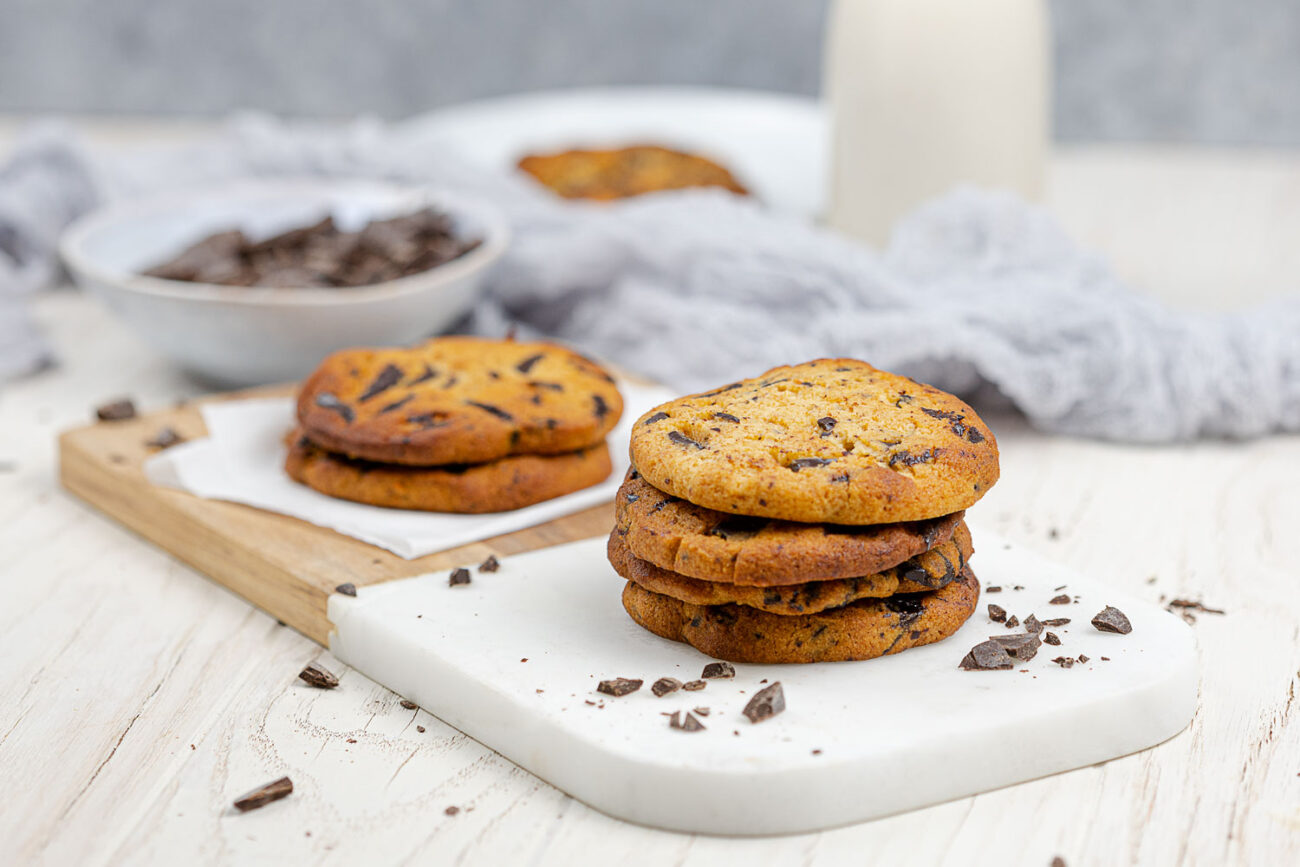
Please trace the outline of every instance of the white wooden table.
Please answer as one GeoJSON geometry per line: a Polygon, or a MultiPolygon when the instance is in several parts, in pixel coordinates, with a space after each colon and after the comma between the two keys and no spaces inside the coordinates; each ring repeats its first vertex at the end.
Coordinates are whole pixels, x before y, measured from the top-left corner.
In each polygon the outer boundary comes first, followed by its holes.
{"type": "MultiPolygon", "coordinates": [[[[89,300],[64,290],[41,297],[35,310],[58,348],[60,367],[0,389],[0,786],[0,864],[448,863],[463,864],[1047,864],[1058,854],[1069,864],[1300,864],[1300,566],[1288,546],[1300,524],[1300,436],[1166,448],[1126,447],[1036,435],[1014,418],[992,418],[1003,452],[1003,479],[978,508],[1003,534],[1143,597],[1200,598],[1228,614],[1200,616],[1195,626],[1203,657],[1201,707],[1189,730],[1154,750],[1085,769],[879,821],[816,834],[747,841],[682,835],[623,824],[579,804],[422,711],[403,710],[397,696],[330,660],[328,653],[69,497],[55,483],[54,434],[87,420],[93,406],[124,393],[153,408],[198,392],[89,300]],[[243,816],[229,809],[232,798],[286,772],[295,780],[293,797],[243,816]],[[317,657],[342,675],[337,691],[312,690],[295,679],[303,664],[317,657]]],[[[1187,243],[1205,244],[1225,206],[1242,247],[1218,246],[1212,266],[1226,279],[1300,283],[1300,269],[1276,270],[1295,258],[1300,208],[1300,159],[1102,150],[1067,153],[1054,166],[1053,206],[1069,226],[1132,274],[1148,271],[1157,291],[1185,283],[1187,243]]]]}

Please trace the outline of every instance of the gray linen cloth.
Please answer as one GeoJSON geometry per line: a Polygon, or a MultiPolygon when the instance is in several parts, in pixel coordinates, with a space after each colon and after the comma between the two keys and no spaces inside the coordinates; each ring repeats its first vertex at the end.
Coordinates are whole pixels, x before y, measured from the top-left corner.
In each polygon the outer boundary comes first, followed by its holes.
{"type": "Polygon", "coordinates": [[[757,203],[712,190],[661,194],[603,207],[560,201],[516,177],[482,172],[420,137],[417,126],[290,127],[262,118],[243,118],[220,136],[196,146],[148,149],[111,157],[86,155],[65,136],[48,134],[25,145],[0,178],[0,306],[0,369],[21,370],[35,357],[11,299],[51,273],[53,243],[65,221],[97,202],[237,177],[300,175],[358,176],[424,183],[492,199],[510,218],[516,237],[467,328],[500,335],[511,322],[556,337],[681,389],[700,389],[760,372],[768,366],[826,356],[854,356],[970,397],[979,407],[1010,400],[1041,430],[1118,440],[1158,442],[1300,430],[1300,294],[1239,314],[1198,315],[1172,311],[1123,285],[1095,258],[1073,244],[1047,213],[1004,194],[962,188],[907,216],[883,253],[757,203]]]}

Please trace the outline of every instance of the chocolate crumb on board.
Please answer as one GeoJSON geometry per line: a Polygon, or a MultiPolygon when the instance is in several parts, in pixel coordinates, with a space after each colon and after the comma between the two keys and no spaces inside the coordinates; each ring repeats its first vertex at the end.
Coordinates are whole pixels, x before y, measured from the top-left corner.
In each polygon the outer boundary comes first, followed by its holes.
{"type": "Polygon", "coordinates": [[[335,591],[340,594],[352,597],[357,597],[357,589],[354,583],[346,582],[336,586],[335,591]]]}
{"type": "Polygon", "coordinates": [[[1071,601],[1071,597],[1067,594],[1060,594],[1050,599],[1048,604],[1057,605],[1069,604],[1071,601]]]}
{"type": "Polygon", "coordinates": [[[1132,630],[1131,623],[1125,614],[1120,610],[1108,605],[1091,619],[1091,623],[1098,631],[1122,634],[1129,634],[1132,630]]]}
{"type": "Polygon", "coordinates": [[[1047,630],[1043,635],[1043,639],[1044,643],[1054,646],[1059,646],[1061,642],[1060,638],[1054,633],[1047,630]]]}
{"type": "Polygon", "coordinates": [[[1080,664],[1088,662],[1090,658],[1083,654],[1080,654],[1077,658],[1077,660],[1080,664]]]}
{"type": "Polygon", "coordinates": [[[414,702],[407,699],[400,699],[399,704],[402,708],[410,710],[414,710],[418,708],[418,705],[414,702]]]}
{"type": "Polygon", "coordinates": [[[1004,623],[1007,618],[1007,614],[1004,608],[995,604],[991,603],[988,606],[988,616],[993,622],[1004,623]]]}
{"type": "Polygon", "coordinates": [[[157,432],[153,437],[145,442],[145,447],[156,450],[164,450],[179,444],[185,441],[181,435],[171,427],[164,427],[157,432]]]}
{"type": "Polygon", "coordinates": [[[417,725],[416,728],[418,733],[424,733],[426,730],[425,726],[421,725],[417,725]]]}
{"type": "Polygon", "coordinates": [[[674,711],[669,718],[669,725],[671,728],[678,729],[689,732],[703,731],[706,727],[690,712],[674,711]]]}
{"type": "Polygon", "coordinates": [[[686,691],[698,691],[704,689],[708,684],[703,680],[693,680],[683,684],[682,689],[686,691]]]}
{"type": "Polygon", "coordinates": [[[1070,668],[1075,664],[1075,659],[1071,657],[1062,657],[1053,658],[1052,662],[1053,662],[1064,668],[1070,668]]]}
{"type": "Polygon", "coordinates": [[[453,816],[457,815],[460,811],[460,807],[452,805],[454,806],[448,806],[444,811],[445,815],[449,816],[453,816]]]}
{"type": "Polygon", "coordinates": [[[133,419],[138,415],[134,402],[129,399],[121,399],[99,406],[95,411],[98,421],[119,421],[133,419]]]}
{"type": "Polygon", "coordinates": [[[623,696],[639,690],[644,682],[640,679],[620,678],[602,681],[598,684],[597,691],[601,693],[617,697],[623,696]]]}
{"type": "Polygon", "coordinates": [[[1024,627],[1027,632],[1034,633],[1039,633],[1042,629],[1042,624],[1032,613],[1024,620],[1024,627]]]}
{"type": "Polygon", "coordinates": [[[985,588],[985,593],[998,593],[1002,592],[1002,587],[999,585],[993,585],[985,588]]]}
{"type": "Polygon", "coordinates": [[[233,805],[240,813],[260,808],[268,804],[286,797],[293,792],[293,784],[289,777],[285,776],[247,793],[234,801],[233,805]]]}
{"type": "Polygon", "coordinates": [[[479,573],[490,573],[497,572],[500,567],[500,563],[495,555],[489,555],[478,567],[479,573]]]}
{"type": "Polygon", "coordinates": [[[752,697],[743,710],[743,714],[753,723],[758,723],[777,715],[785,710],[786,704],[781,683],[776,681],[758,692],[752,697]]]}
{"type": "Polygon", "coordinates": [[[1042,625],[1046,627],[1058,627],[1066,625],[1071,622],[1071,618],[1054,618],[1042,621],[1042,625]]]}
{"type": "Polygon", "coordinates": [[[959,663],[959,669],[971,671],[1006,670],[1013,668],[1014,661],[1005,648],[993,639],[976,644],[959,663]]]}
{"type": "Polygon", "coordinates": [[[694,707],[693,712],[698,715],[706,717],[710,715],[711,711],[710,707],[694,707]]]}
{"type": "Polygon", "coordinates": [[[1065,860],[1060,856],[1054,856],[1049,866],[1050,867],[1067,867],[1065,860]]]}
{"type": "Polygon", "coordinates": [[[669,677],[662,677],[654,682],[651,687],[651,691],[655,696],[660,697],[677,691],[682,688],[682,681],[669,677]]]}
{"type": "Polygon", "coordinates": [[[1226,614],[1226,610],[1209,607],[1205,605],[1200,601],[1183,599],[1170,599],[1166,605],[1167,610],[1171,611],[1176,608],[1181,609],[1184,611],[1190,610],[1203,613],[1223,615],[1226,614]]]}
{"type": "Polygon", "coordinates": [[[728,662],[715,662],[707,663],[702,672],[701,678],[708,679],[714,679],[733,678],[737,675],[734,666],[728,662]]]}
{"type": "Polygon", "coordinates": [[[450,573],[448,584],[452,587],[462,585],[469,585],[472,581],[472,576],[467,568],[462,567],[454,570],[450,573]]]}
{"type": "Polygon", "coordinates": [[[1008,628],[1013,628],[1019,626],[1020,624],[1019,618],[1015,615],[1011,615],[1006,621],[1005,626],[1008,628]]]}
{"type": "Polygon", "coordinates": [[[298,674],[298,678],[313,687],[324,689],[335,689],[339,684],[337,677],[316,662],[311,662],[298,674]]]}
{"type": "Polygon", "coordinates": [[[1021,661],[1028,661],[1034,657],[1042,643],[1037,633],[1024,633],[1001,636],[992,636],[989,640],[999,645],[1011,656],[1021,661]]]}

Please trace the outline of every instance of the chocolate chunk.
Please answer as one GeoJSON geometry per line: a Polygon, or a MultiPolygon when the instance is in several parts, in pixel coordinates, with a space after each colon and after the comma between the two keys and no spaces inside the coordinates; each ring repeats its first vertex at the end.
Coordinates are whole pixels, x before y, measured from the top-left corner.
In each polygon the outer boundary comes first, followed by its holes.
{"type": "Polygon", "coordinates": [[[1007,615],[1006,611],[1000,606],[990,603],[988,606],[988,616],[992,621],[1002,623],[1006,621],[1007,615]]]}
{"type": "Polygon", "coordinates": [[[891,469],[899,465],[912,466],[932,461],[938,455],[938,449],[928,448],[922,452],[914,455],[907,450],[902,450],[890,454],[887,463],[891,469]]]}
{"type": "Polygon", "coordinates": [[[847,483],[849,480],[849,476],[847,472],[845,472],[832,477],[830,480],[833,483],[847,483]]]}
{"type": "Polygon", "coordinates": [[[385,405],[379,410],[379,414],[386,414],[402,407],[414,399],[415,394],[410,394],[398,400],[385,405]]]}
{"type": "Polygon", "coordinates": [[[1185,612],[1190,610],[1205,613],[1221,615],[1227,613],[1222,609],[1213,608],[1205,605],[1199,601],[1180,599],[1172,599],[1166,605],[1167,609],[1171,610],[1175,608],[1181,609],[1185,612]]]}
{"type": "Polygon", "coordinates": [[[701,677],[705,679],[720,679],[733,678],[737,675],[733,665],[728,662],[711,662],[704,667],[702,672],[701,677]]]}
{"type": "Polygon", "coordinates": [[[467,585],[472,582],[472,576],[467,568],[462,567],[454,570],[450,573],[448,585],[454,587],[454,586],[467,585]]]}
{"type": "Polygon", "coordinates": [[[1077,661],[1082,664],[1088,662],[1090,658],[1083,654],[1081,654],[1077,657],[1077,661]]]}
{"type": "Polygon", "coordinates": [[[398,702],[400,706],[405,709],[412,710],[417,709],[418,705],[414,702],[407,699],[402,699],[398,702]]]}
{"type": "Polygon", "coordinates": [[[647,426],[661,420],[669,418],[668,414],[661,412],[657,412],[645,419],[645,420],[642,424],[647,426]]]}
{"type": "Polygon", "coordinates": [[[350,423],[355,419],[355,414],[352,407],[343,402],[335,395],[329,392],[323,392],[315,398],[315,404],[320,407],[326,409],[336,412],[343,418],[346,423],[350,423]]]}
{"type": "Polygon", "coordinates": [[[460,810],[458,806],[453,805],[445,808],[444,814],[448,816],[455,816],[459,814],[460,810]]]}
{"type": "Polygon", "coordinates": [[[544,358],[544,353],[539,353],[528,357],[519,362],[515,367],[519,372],[525,374],[529,373],[534,365],[544,358]]]}
{"type": "Polygon", "coordinates": [[[753,723],[758,723],[766,720],[784,711],[786,704],[781,683],[776,681],[758,692],[752,697],[743,710],[743,714],[753,723]]]}
{"type": "Polygon", "coordinates": [[[738,540],[742,541],[751,538],[769,524],[768,519],[759,517],[740,515],[729,515],[709,531],[709,535],[717,536],[730,541],[738,540]]]}
{"type": "Polygon", "coordinates": [[[1112,606],[1107,606],[1091,619],[1091,623],[1098,631],[1122,634],[1129,634],[1132,630],[1131,623],[1125,614],[1112,606]]]}
{"type": "Polygon", "coordinates": [[[1061,642],[1060,638],[1053,632],[1048,631],[1043,634],[1043,642],[1049,645],[1055,646],[1059,646],[1061,642]]]}
{"type": "Polygon", "coordinates": [[[713,391],[700,394],[698,397],[709,397],[716,396],[723,393],[740,388],[743,383],[736,382],[713,391]]]}
{"type": "Polygon", "coordinates": [[[1002,587],[998,585],[993,585],[985,588],[985,593],[998,593],[1002,592],[1002,587]]]}
{"type": "Polygon", "coordinates": [[[418,733],[423,733],[427,730],[426,729],[423,725],[417,725],[416,728],[418,733]]]}
{"type": "Polygon", "coordinates": [[[165,427],[160,430],[149,440],[144,444],[149,448],[159,450],[163,450],[184,442],[184,438],[171,427],[165,427]]]}
{"type": "Polygon", "coordinates": [[[660,697],[669,694],[678,690],[682,687],[682,681],[669,677],[662,677],[654,682],[651,687],[651,691],[655,696],[660,697]]]}
{"type": "Polygon", "coordinates": [[[692,439],[678,431],[675,430],[670,432],[667,436],[670,441],[678,445],[695,447],[698,450],[703,450],[707,447],[692,439]]]}
{"type": "Polygon", "coordinates": [[[740,419],[736,416],[725,412],[715,412],[712,418],[719,419],[733,423],[740,423],[740,419]]]}
{"type": "Polygon", "coordinates": [[[966,433],[966,437],[969,442],[977,444],[985,441],[984,435],[977,429],[973,427],[968,427],[966,433]]]}
{"type": "Polygon", "coordinates": [[[513,421],[514,417],[509,413],[494,405],[468,400],[467,399],[466,404],[483,410],[505,421],[513,421]]]}
{"type": "Polygon", "coordinates": [[[1043,620],[1042,625],[1046,627],[1058,627],[1066,625],[1071,622],[1071,618],[1052,618],[1054,619],[1043,620]]]}
{"type": "Polygon", "coordinates": [[[425,363],[422,372],[408,383],[408,385],[413,385],[422,383],[436,378],[437,374],[436,370],[427,363],[425,363]]]}
{"type": "Polygon", "coordinates": [[[361,404],[366,402],[399,383],[404,376],[404,372],[392,363],[385,365],[358,399],[361,404]]]}
{"type": "Polygon", "coordinates": [[[1068,604],[1071,602],[1071,597],[1067,594],[1060,594],[1050,599],[1049,604],[1057,605],[1068,604]]]}
{"type": "Polygon", "coordinates": [[[686,691],[696,691],[703,690],[708,684],[703,680],[694,680],[684,683],[681,688],[686,691]]]}
{"type": "Polygon", "coordinates": [[[298,677],[311,686],[323,689],[331,689],[340,685],[337,677],[322,666],[315,662],[311,662],[299,673],[298,677]]]}
{"type": "Polygon", "coordinates": [[[593,395],[594,413],[597,418],[602,418],[609,413],[609,408],[605,400],[599,395],[593,395]]]}
{"type": "Polygon", "coordinates": [[[813,457],[805,457],[796,459],[788,464],[787,468],[796,473],[802,469],[823,467],[832,463],[834,459],[828,459],[813,457]]]}
{"type": "Polygon", "coordinates": [[[1032,613],[1024,620],[1024,627],[1027,632],[1034,633],[1039,633],[1042,629],[1042,624],[1032,613]]]}
{"type": "Polygon", "coordinates": [[[693,712],[698,715],[706,717],[710,715],[711,711],[710,707],[694,707],[693,712]]]}
{"type": "Polygon", "coordinates": [[[492,573],[498,571],[500,567],[500,563],[495,555],[489,555],[478,567],[479,573],[492,573]]]}
{"type": "Polygon", "coordinates": [[[130,399],[122,399],[100,406],[95,410],[97,419],[101,421],[117,421],[133,419],[137,414],[136,407],[130,399]]]}
{"type": "Polygon", "coordinates": [[[357,590],[356,585],[350,582],[346,582],[336,586],[335,591],[340,594],[352,597],[357,597],[357,590]]]}
{"type": "Polygon", "coordinates": [[[445,413],[435,412],[419,413],[407,416],[406,421],[411,424],[420,426],[422,430],[427,430],[443,426],[449,423],[445,413]]]}
{"type": "Polygon", "coordinates": [[[259,808],[287,796],[293,792],[293,784],[289,777],[285,776],[247,793],[234,801],[233,806],[242,813],[259,808]]]}
{"type": "Polygon", "coordinates": [[[632,693],[640,689],[643,683],[641,679],[620,678],[602,681],[598,684],[597,691],[604,694],[619,697],[632,693]]]}
{"type": "Polygon", "coordinates": [[[1016,615],[1010,615],[1007,620],[1005,624],[1007,628],[1013,628],[1020,625],[1020,621],[1016,615]]]}
{"type": "Polygon", "coordinates": [[[638,501],[640,497],[636,494],[628,492],[625,496],[626,502],[631,503],[638,501]]]}
{"type": "Polygon", "coordinates": [[[837,423],[835,418],[827,416],[818,419],[816,423],[821,431],[820,436],[825,437],[830,435],[833,431],[837,423]]]}
{"type": "Polygon", "coordinates": [[[689,732],[703,731],[706,727],[689,711],[684,713],[680,711],[674,711],[670,718],[669,723],[671,728],[678,729],[689,732]]]}
{"type": "Polygon", "coordinates": [[[1021,661],[1028,661],[1034,657],[1042,643],[1037,634],[1028,633],[1010,635],[992,636],[989,640],[999,645],[1011,656],[1021,661]]]}
{"type": "Polygon", "coordinates": [[[1053,662],[1064,668],[1070,668],[1075,664],[1075,659],[1071,657],[1062,657],[1053,658],[1052,662],[1053,662]]]}
{"type": "Polygon", "coordinates": [[[964,670],[976,671],[999,670],[1008,670],[1014,666],[1014,661],[1006,649],[996,641],[990,640],[975,645],[961,661],[958,666],[964,670]]]}

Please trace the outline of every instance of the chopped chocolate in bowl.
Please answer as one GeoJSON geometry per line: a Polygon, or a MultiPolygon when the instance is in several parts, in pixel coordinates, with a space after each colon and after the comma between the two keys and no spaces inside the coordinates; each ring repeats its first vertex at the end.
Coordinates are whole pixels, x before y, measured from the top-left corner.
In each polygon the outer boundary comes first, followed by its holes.
{"type": "Polygon", "coordinates": [[[429,208],[407,215],[372,222],[357,232],[341,231],[331,217],[254,242],[238,230],[223,231],[202,239],[173,258],[142,272],[147,276],[177,281],[248,287],[301,288],[334,288],[372,285],[420,273],[459,258],[479,246],[480,240],[456,236],[450,216],[429,208]]]}

